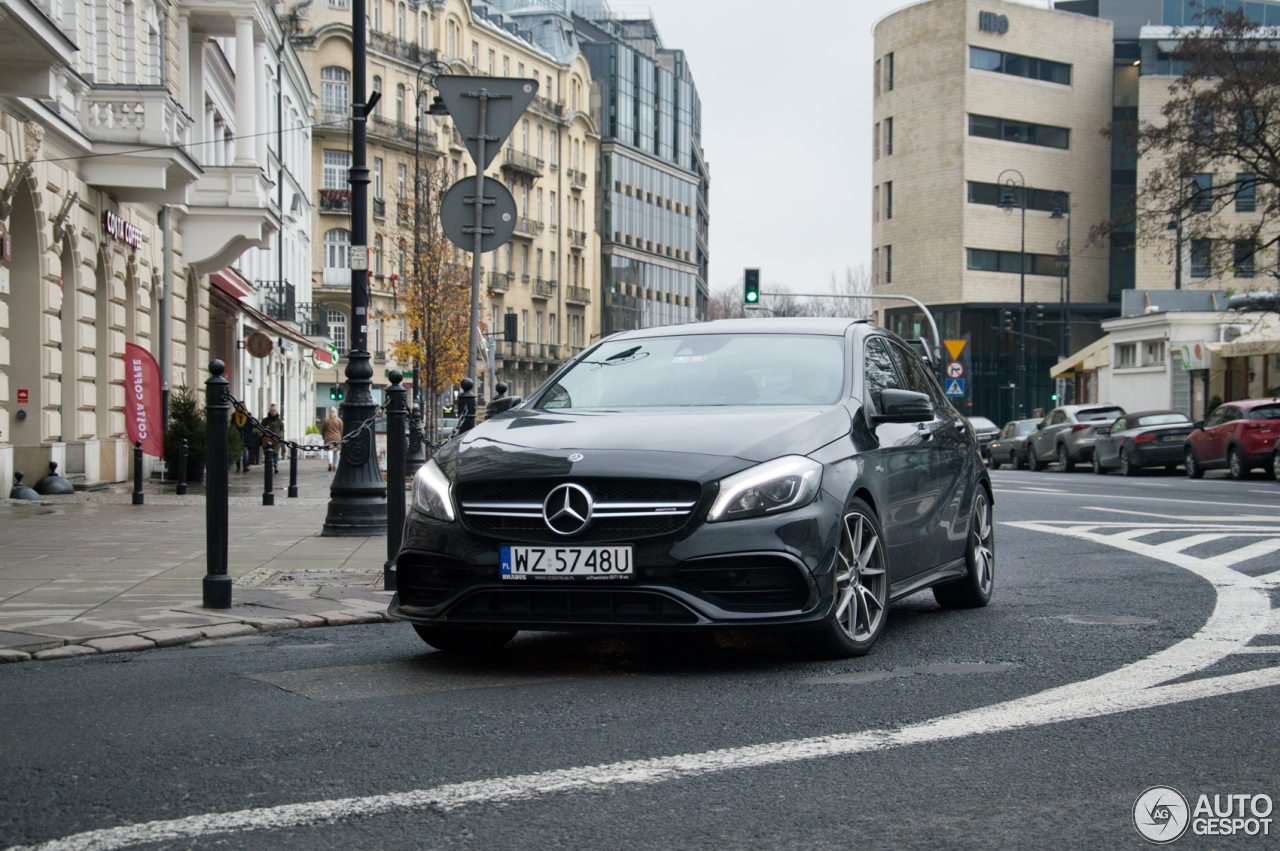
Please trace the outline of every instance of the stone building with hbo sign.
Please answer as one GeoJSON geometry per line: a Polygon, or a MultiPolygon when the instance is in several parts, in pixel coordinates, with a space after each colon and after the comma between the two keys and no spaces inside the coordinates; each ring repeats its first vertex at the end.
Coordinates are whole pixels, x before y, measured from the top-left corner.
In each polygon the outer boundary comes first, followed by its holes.
{"type": "Polygon", "coordinates": [[[274,8],[261,0],[151,0],[54,3],[50,0],[0,0],[0,20],[8,37],[0,64],[0,478],[6,490],[16,469],[34,481],[54,462],[77,487],[124,480],[133,468],[124,415],[129,403],[125,346],[135,344],[155,356],[168,389],[202,388],[211,356],[228,361],[236,394],[249,397],[254,408],[280,401],[294,437],[311,421],[311,352],[317,344],[290,308],[309,301],[310,117],[314,97],[274,8]],[[257,329],[271,335],[274,350],[264,359],[244,358],[240,343],[257,329]]]}

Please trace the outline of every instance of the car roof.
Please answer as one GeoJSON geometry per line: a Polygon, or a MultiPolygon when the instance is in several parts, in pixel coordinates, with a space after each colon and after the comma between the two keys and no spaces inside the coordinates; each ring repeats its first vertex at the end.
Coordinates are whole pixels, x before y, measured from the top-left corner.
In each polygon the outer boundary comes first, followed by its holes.
{"type": "Polygon", "coordinates": [[[1223,405],[1231,405],[1240,407],[1243,409],[1248,410],[1255,407],[1280,403],[1280,398],[1265,398],[1242,400],[1238,400],[1226,403],[1223,405]]]}
{"type": "Polygon", "coordinates": [[[692,334],[794,334],[844,336],[850,327],[860,324],[871,326],[869,320],[845,318],[813,317],[763,317],[743,319],[730,319],[654,327],[624,331],[607,338],[612,341],[663,336],[682,336],[692,334]]]}
{"type": "Polygon", "coordinates": [[[1168,415],[1172,414],[1186,417],[1186,415],[1179,411],[1160,409],[1152,410],[1133,412],[1126,413],[1126,418],[1140,418],[1145,416],[1164,415],[1168,415]]]}

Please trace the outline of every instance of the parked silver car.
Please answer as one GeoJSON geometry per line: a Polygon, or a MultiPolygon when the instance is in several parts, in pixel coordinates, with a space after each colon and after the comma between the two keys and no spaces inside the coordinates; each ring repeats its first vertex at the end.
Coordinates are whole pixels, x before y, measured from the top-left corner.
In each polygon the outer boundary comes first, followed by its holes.
{"type": "Polygon", "coordinates": [[[1031,435],[1027,443],[1029,467],[1034,471],[1041,471],[1050,463],[1057,463],[1060,472],[1071,472],[1076,462],[1091,461],[1094,443],[1117,419],[1125,414],[1124,409],[1116,405],[1098,404],[1094,405],[1067,405],[1052,410],[1031,435]]]}
{"type": "Polygon", "coordinates": [[[980,453],[984,459],[989,457],[989,448],[992,442],[1000,435],[1002,429],[989,419],[981,416],[975,416],[966,418],[976,434],[979,444],[980,453]]]}

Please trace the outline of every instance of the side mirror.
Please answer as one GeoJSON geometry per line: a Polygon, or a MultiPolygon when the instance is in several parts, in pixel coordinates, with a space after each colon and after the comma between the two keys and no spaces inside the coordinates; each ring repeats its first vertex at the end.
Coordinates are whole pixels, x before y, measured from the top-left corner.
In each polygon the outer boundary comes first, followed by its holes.
{"type": "Polygon", "coordinates": [[[893,389],[882,390],[880,403],[881,413],[873,415],[872,420],[877,423],[909,423],[926,422],[934,419],[934,407],[930,397],[926,394],[912,391],[893,389]]]}
{"type": "Polygon", "coordinates": [[[521,397],[517,396],[500,396],[487,404],[486,409],[486,418],[493,417],[514,407],[519,405],[523,401],[521,397]]]}
{"type": "Polygon", "coordinates": [[[1193,423],[1193,428],[1196,430],[1202,430],[1204,427],[1204,420],[1198,420],[1193,423]]]}
{"type": "Polygon", "coordinates": [[[1038,431],[1044,429],[1046,424],[1046,420],[1042,420],[1036,424],[1036,428],[1038,431]]]}

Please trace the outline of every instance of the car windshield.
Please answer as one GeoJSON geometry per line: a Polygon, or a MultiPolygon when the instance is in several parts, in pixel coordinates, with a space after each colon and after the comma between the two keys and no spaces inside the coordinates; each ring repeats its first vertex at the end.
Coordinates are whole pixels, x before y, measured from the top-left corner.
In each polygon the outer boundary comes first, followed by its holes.
{"type": "Polygon", "coordinates": [[[984,430],[998,430],[999,427],[992,421],[984,417],[970,417],[969,421],[975,429],[984,430]]]}
{"type": "Polygon", "coordinates": [[[1139,417],[1137,423],[1137,427],[1142,427],[1171,424],[1182,424],[1190,422],[1188,418],[1182,414],[1172,413],[1160,414],[1139,417]]]}
{"type": "Polygon", "coordinates": [[[575,365],[535,401],[535,408],[547,410],[687,406],[763,405],[778,406],[835,404],[843,389],[845,355],[843,337],[751,334],[705,334],[622,340],[604,343],[575,365]]]}
{"type": "Polygon", "coordinates": [[[1116,407],[1111,408],[1098,408],[1081,410],[1077,412],[1076,417],[1077,421],[1082,422],[1090,422],[1111,420],[1124,414],[1123,409],[1116,407]]]}
{"type": "Polygon", "coordinates": [[[1018,423],[1017,428],[1017,435],[1026,435],[1036,430],[1039,420],[1029,420],[1018,423]]]}
{"type": "Polygon", "coordinates": [[[1249,412],[1249,418],[1255,420],[1269,420],[1280,419],[1280,405],[1266,405],[1252,408],[1249,412]]]}

